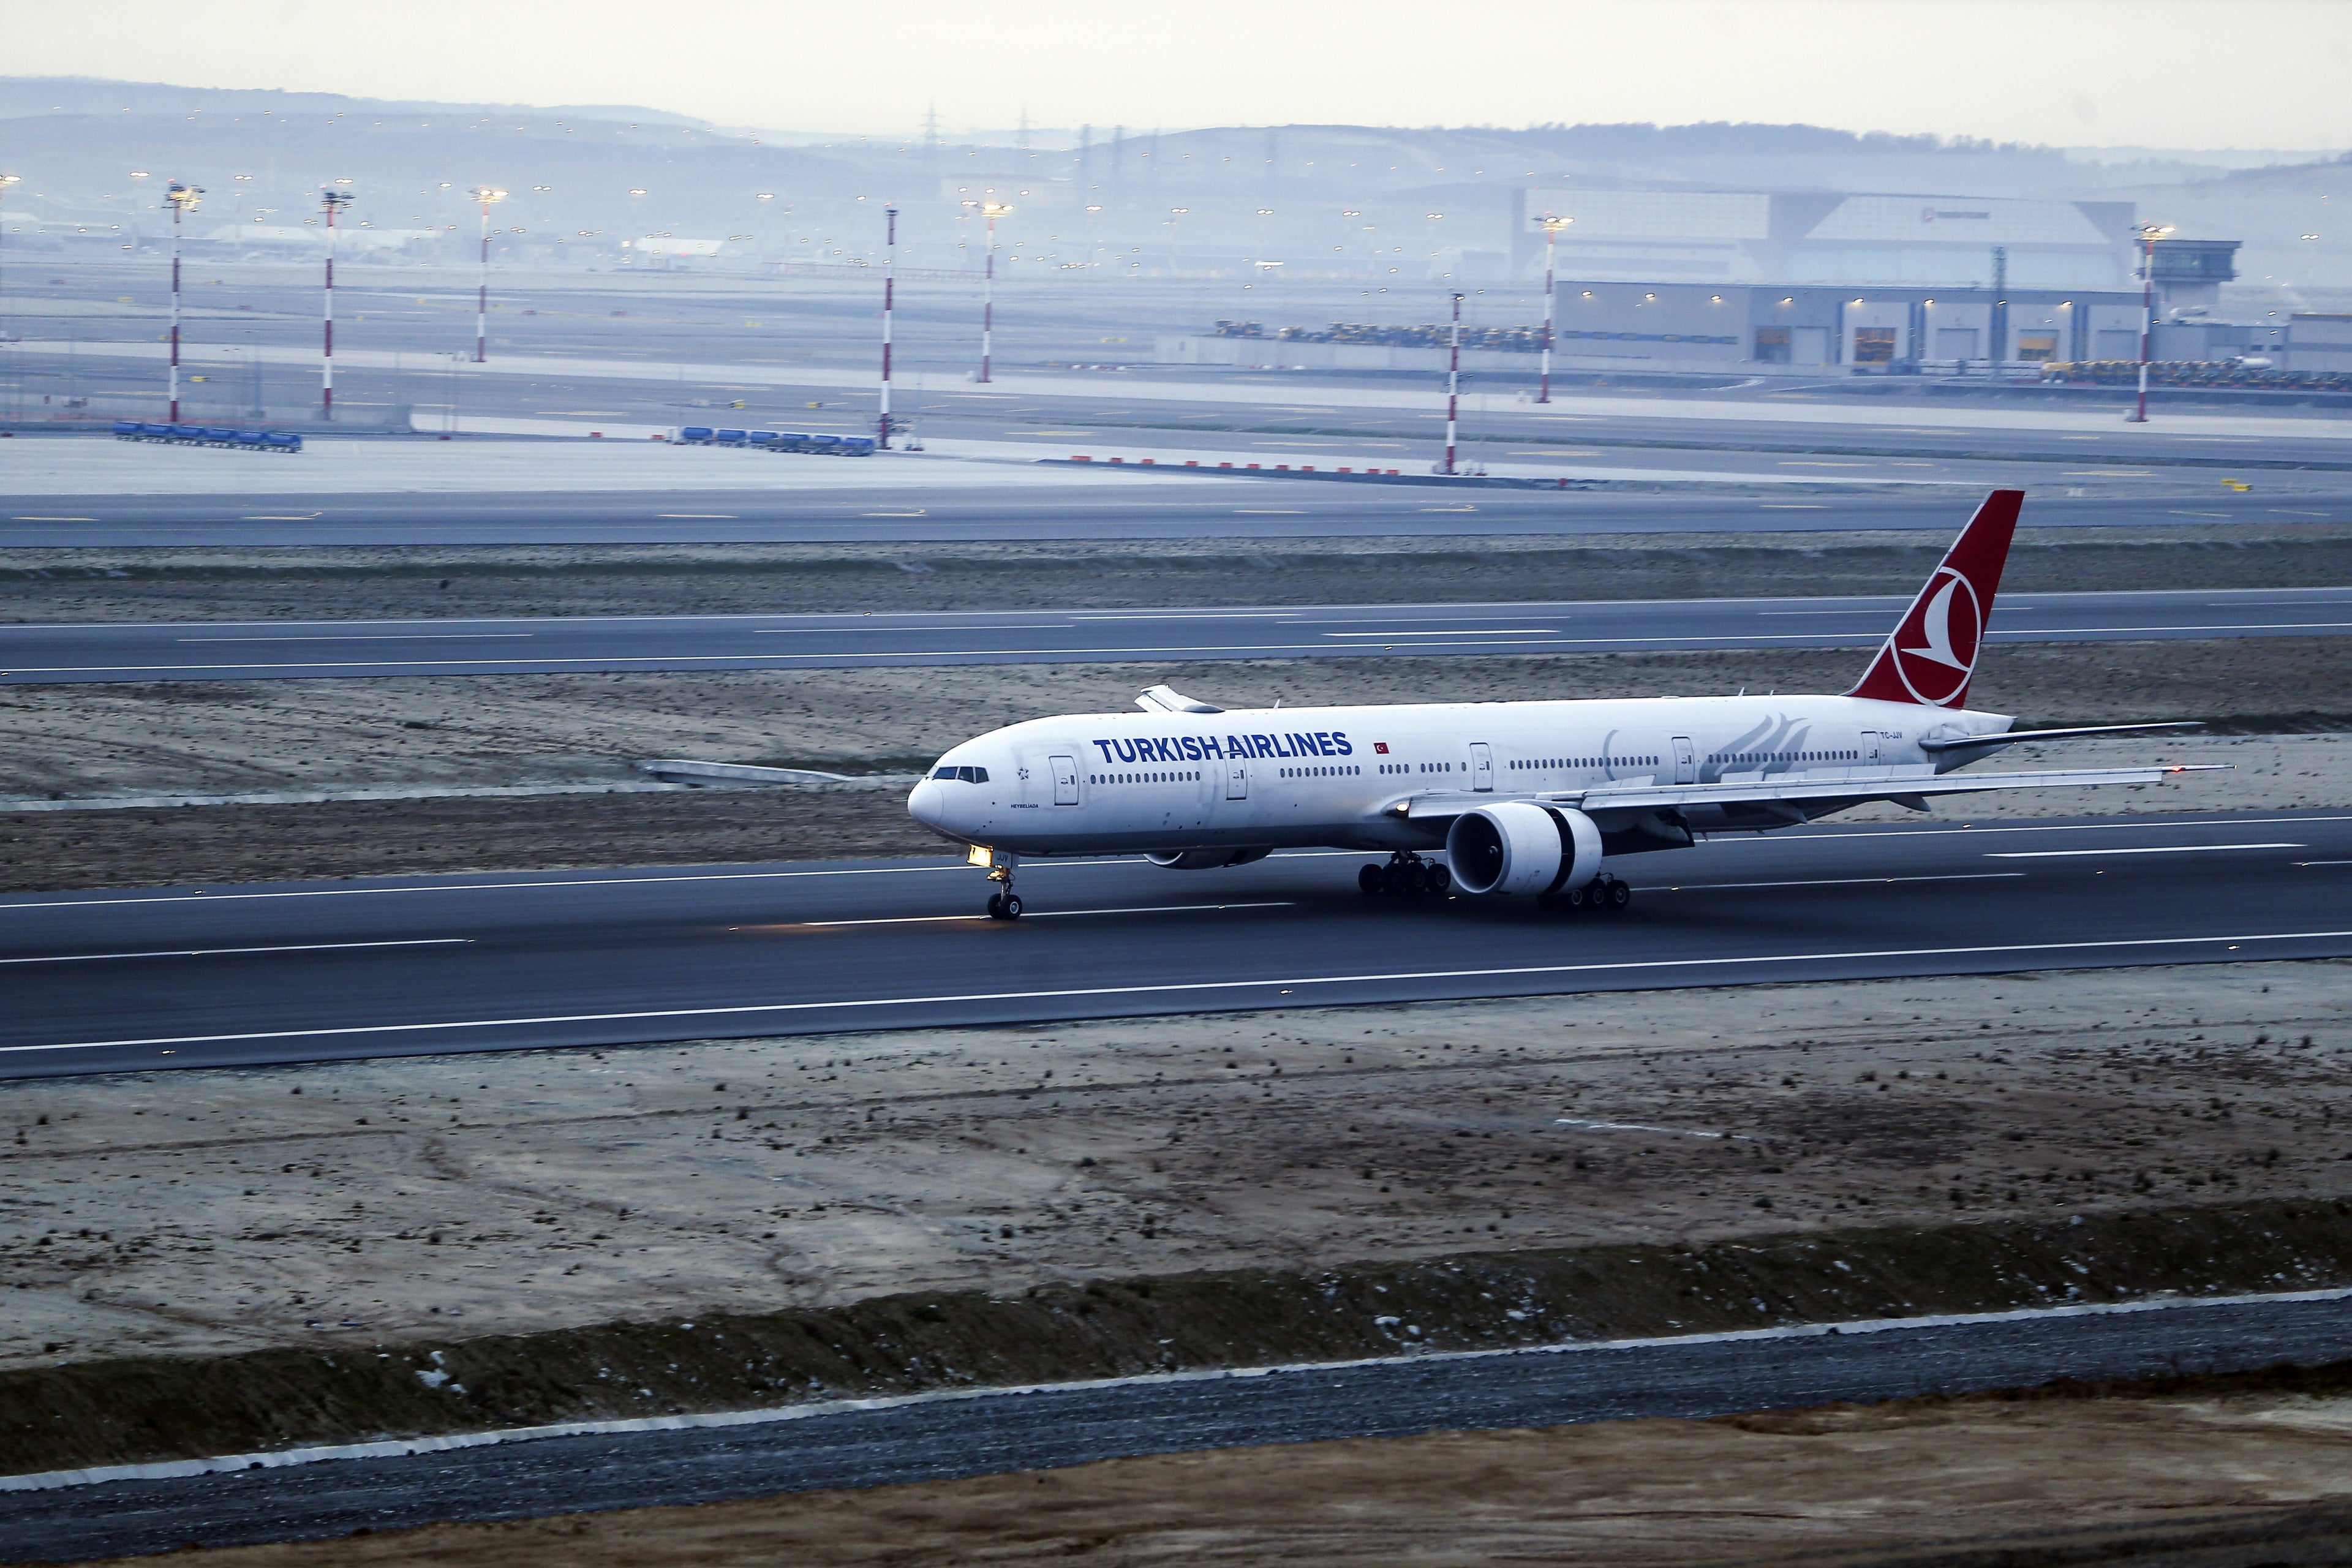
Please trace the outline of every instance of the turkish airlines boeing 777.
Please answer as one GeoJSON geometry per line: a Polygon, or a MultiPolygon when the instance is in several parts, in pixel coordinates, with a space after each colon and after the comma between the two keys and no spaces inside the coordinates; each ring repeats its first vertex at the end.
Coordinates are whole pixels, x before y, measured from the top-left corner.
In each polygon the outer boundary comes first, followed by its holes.
{"type": "Polygon", "coordinates": [[[1005,727],[953,747],[909,795],[909,813],[989,868],[991,917],[1017,919],[1023,907],[1012,886],[1019,857],[1141,853],[1164,868],[1192,870],[1249,864],[1279,847],[1319,847],[1389,854],[1359,872],[1366,893],[1445,890],[1527,896],[1570,908],[1622,909],[1632,889],[1607,868],[1615,856],[1690,847],[1700,834],[1783,827],[1882,799],[1925,812],[1929,796],[1983,791],[2155,783],[2184,767],[1958,773],[2011,742],[2178,726],[2137,724],[2015,732],[2011,717],[1968,710],[1968,690],[2023,496],[2000,489],[1983,503],[1853,689],[1845,694],[1361,706],[1228,712],[1156,685],[1137,699],[1141,713],[1046,718],[1005,727]]]}

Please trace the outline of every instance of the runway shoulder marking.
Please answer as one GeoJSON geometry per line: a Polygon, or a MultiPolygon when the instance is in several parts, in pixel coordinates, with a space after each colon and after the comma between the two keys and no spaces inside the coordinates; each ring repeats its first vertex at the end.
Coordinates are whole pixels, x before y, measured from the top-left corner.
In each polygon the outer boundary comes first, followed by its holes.
{"type": "Polygon", "coordinates": [[[2303,844],[2279,842],[2219,845],[2196,845],[2027,851],[1987,852],[1988,858],[2068,858],[2155,854],[2263,850],[2305,847],[2303,844]]]}

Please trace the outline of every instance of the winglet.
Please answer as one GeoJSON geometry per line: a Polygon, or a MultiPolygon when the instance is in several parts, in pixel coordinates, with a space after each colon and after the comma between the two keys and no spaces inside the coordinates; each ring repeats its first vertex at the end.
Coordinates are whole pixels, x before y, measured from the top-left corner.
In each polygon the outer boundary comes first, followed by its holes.
{"type": "Polygon", "coordinates": [[[1949,709],[1965,708],[1970,681],[2023,500],[2022,490],[2004,489],[1990,493],[1849,696],[1949,709]]]}
{"type": "Polygon", "coordinates": [[[1137,706],[1148,711],[1190,712],[1205,714],[1223,712],[1223,709],[1177,692],[1164,683],[1148,689],[1135,699],[1137,706]]]}

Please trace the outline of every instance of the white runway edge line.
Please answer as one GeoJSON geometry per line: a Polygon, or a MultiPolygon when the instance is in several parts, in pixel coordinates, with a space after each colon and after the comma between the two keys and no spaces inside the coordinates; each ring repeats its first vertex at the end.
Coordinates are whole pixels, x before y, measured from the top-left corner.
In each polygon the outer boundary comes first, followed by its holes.
{"type": "Polygon", "coordinates": [[[821,1012],[997,1002],[1040,1001],[1420,981],[1717,968],[1853,961],[2112,951],[2352,938],[2352,930],[2289,932],[1776,954],[1494,968],[1270,978],[770,1004],[264,1031],[0,1047],[0,1054],[352,1037],[373,1034],[400,1035],[468,1029],[821,1012]]]}
{"type": "Polygon", "coordinates": [[[1349,1360],[952,1390],[732,1412],[552,1424],[490,1431],[261,1452],[194,1459],[0,1476],[0,1492],[48,1490],[132,1480],[161,1480],[336,1461],[390,1458],[568,1437],[765,1426],[846,1415],[987,1400],[1150,1386],[1229,1382],[1370,1368],[1451,1364],[1517,1357],[1654,1351],[1689,1346],[1895,1333],[2078,1318],[2346,1300],[2352,1289],[2334,1289],[2204,1298],[2159,1297],[2131,1301],[1798,1325],[1696,1335],[1573,1342],[1490,1350],[1360,1358],[1349,1360]]]}
{"type": "Polygon", "coordinates": [[[2247,843],[2221,845],[2193,845],[2029,851],[1987,852],[1987,858],[2067,858],[2266,850],[2300,848],[2307,846],[2293,843],[2247,843]]]}
{"type": "Polygon", "coordinates": [[[446,938],[439,939],[402,939],[208,949],[179,949],[126,952],[68,954],[0,958],[0,964],[13,965],[173,958],[184,958],[411,947],[470,944],[474,939],[446,938]]]}
{"type": "MultiPolygon", "coordinates": [[[[1059,910],[1031,911],[1024,918],[1032,920],[1096,916],[1202,912],[1295,907],[1293,900],[1168,906],[1142,906],[1059,910]]],[[[730,931],[798,929],[824,929],[913,923],[992,923],[993,917],[971,913],[911,917],[882,917],[840,920],[769,922],[755,925],[729,927],[730,931]]]]}

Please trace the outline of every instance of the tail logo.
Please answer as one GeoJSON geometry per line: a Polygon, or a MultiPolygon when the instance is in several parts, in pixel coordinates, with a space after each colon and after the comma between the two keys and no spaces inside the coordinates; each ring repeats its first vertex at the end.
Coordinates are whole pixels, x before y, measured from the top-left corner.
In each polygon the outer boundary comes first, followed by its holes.
{"type": "Polygon", "coordinates": [[[1898,628],[1892,645],[1895,672],[1914,699],[1924,705],[1947,706],[1964,696],[1979,650],[1985,621],[1974,586],[1964,574],[1947,564],[1937,573],[1941,583],[1921,596],[1915,610],[1898,628]]]}

